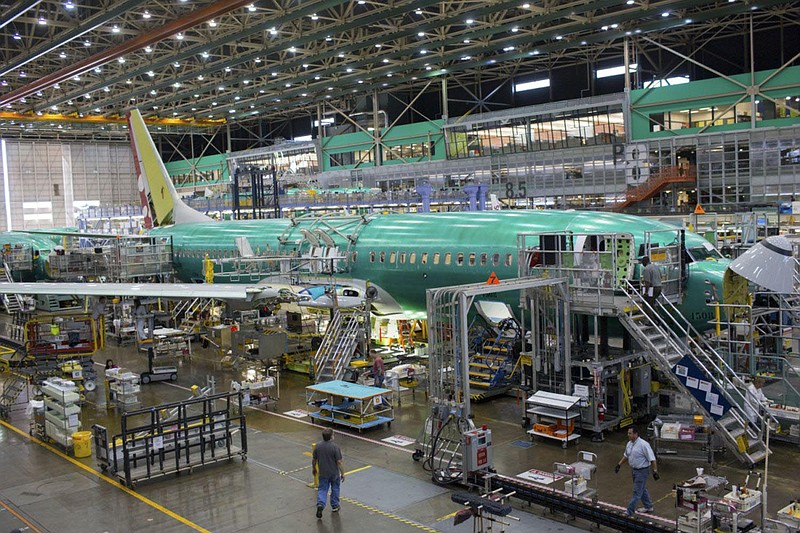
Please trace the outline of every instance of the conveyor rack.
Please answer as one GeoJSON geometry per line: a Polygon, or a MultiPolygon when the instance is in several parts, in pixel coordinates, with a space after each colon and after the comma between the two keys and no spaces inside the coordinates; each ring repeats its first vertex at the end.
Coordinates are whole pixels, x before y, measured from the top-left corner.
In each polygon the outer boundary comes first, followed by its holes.
{"type": "Polygon", "coordinates": [[[624,509],[610,506],[601,502],[594,504],[590,501],[571,496],[565,492],[555,490],[524,481],[517,478],[495,474],[484,474],[476,479],[487,493],[501,488],[506,493],[514,491],[514,496],[524,501],[574,516],[602,526],[607,526],[616,530],[625,532],[674,533],[675,529],[674,522],[647,515],[635,515],[631,517],[626,516],[624,509]]]}

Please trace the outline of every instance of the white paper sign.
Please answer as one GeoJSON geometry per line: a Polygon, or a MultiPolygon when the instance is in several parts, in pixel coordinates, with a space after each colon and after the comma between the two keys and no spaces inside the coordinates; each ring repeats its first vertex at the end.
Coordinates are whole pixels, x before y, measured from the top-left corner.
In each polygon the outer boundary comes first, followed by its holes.
{"type": "Polygon", "coordinates": [[[73,415],[69,415],[68,419],[69,423],[68,421],[70,427],[77,427],[79,424],[79,419],[77,414],[71,414],[73,415]]]}
{"type": "Polygon", "coordinates": [[[699,385],[699,389],[702,391],[709,392],[711,389],[712,384],[709,382],[702,380],[700,380],[699,385]]]}
{"type": "Polygon", "coordinates": [[[308,412],[304,410],[300,409],[295,409],[295,410],[284,412],[283,414],[287,415],[294,418],[303,418],[307,416],[308,416],[308,412]]]}
{"type": "Polygon", "coordinates": [[[161,436],[154,436],[152,440],[152,445],[153,449],[162,449],[163,447],[163,437],[161,436]]]}
{"type": "Polygon", "coordinates": [[[719,395],[715,393],[709,391],[706,395],[706,402],[711,403],[709,404],[715,405],[718,403],[719,395]]]}
{"type": "Polygon", "coordinates": [[[688,368],[685,366],[680,365],[676,365],[675,370],[675,374],[679,376],[683,377],[687,376],[688,372],[688,368]]]}
{"type": "Polygon", "coordinates": [[[516,475],[517,477],[531,481],[535,483],[548,485],[563,478],[564,476],[534,469],[516,475]]]}
{"type": "Polygon", "coordinates": [[[400,435],[395,435],[387,438],[381,439],[384,442],[401,446],[408,446],[415,443],[415,439],[406,436],[400,435]]]}
{"type": "Polygon", "coordinates": [[[711,405],[710,410],[711,414],[720,416],[723,414],[724,410],[722,405],[714,404],[716,405],[711,405]]]}
{"type": "Polygon", "coordinates": [[[383,402],[383,400],[381,396],[377,396],[375,397],[374,398],[374,405],[381,405],[383,402]]]}
{"type": "Polygon", "coordinates": [[[589,385],[584,385],[574,384],[574,393],[573,395],[584,399],[588,399],[589,395],[589,385]]]}
{"type": "Polygon", "coordinates": [[[687,376],[686,379],[686,386],[689,387],[697,389],[699,385],[699,381],[698,379],[693,377],[687,376]]]}

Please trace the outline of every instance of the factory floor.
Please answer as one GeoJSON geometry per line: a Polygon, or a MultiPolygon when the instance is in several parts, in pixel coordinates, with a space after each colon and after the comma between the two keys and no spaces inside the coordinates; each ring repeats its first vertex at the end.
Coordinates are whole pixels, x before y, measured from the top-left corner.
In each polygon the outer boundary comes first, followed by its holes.
{"type": "MultiPolygon", "coordinates": [[[[280,380],[280,400],[274,405],[247,409],[248,449],[247,461],[236,459],[194,469],[191,474],[172,475],[140,483],[132,490],[100,472],[94,457],[77,459],[29,437],[29,421],[23,414],[0,426],[0,531],[101,532],[134,531],[206,531],[335,532],[470,531],[472,522],[453,526],[453,515],[460,507],[450,500],[451,493],[464,488],[436,486],[412,455],[414,447],[389,444],[381,440],[396,435],[416,438],[427,413],[425,391],[405,392],[390,429],[384,426],[361,432],[335,427],[335,440],[342,448],[347,475],[342,487],[342,509],[334,514],[327,507],[321,520],[315,517],[316,491],[308,486],[311,481],[310,452],[312,443],[321,440],[320,426],[284,413],[306,408],[304,390],[309,383],[307,376],[285,371],[280,380]]],[[[627,465],[615,476],[614,468],[627,442],[623,430],[608,435],[604,443],[592,443],[587,437],[565,450],[553,440],[530,442],[520,424],[524,405],[515,397],[504,397],[474,405],[475,422],[493,429],[494,464],[497,472],[513,476],[532,469],[551,472],[555,462],[575,462],[578,450],[594,451],[598,458],[598,499],[624,508],[631,496],[631,476],[627,465]]],[[[193,358],[179,361],[178,381],[143,384],[140,407],[188,399],[191,385],[205,385],[207,375],[215,376],[217,391],[228,390],[237,371],[220,367],[218,353],[195,346],[193,358]]],[[[769,464],[769,515],[774,516],[777,510],[798,496],[797,474],[800,470],[800,449],[776,443],[769,464]]],[[[695,467],[708,465],[666,458],[660,462],[661,481],[647,481],[655,506],[655,515],[675,521],[673,485],[694,475],[695,467]]],[[[516,502],[509,531],[569,532],[589,529],[591,525],[516,502]]],[[[102,423],[113,433],[119,431],[119,411],[107,405],[103,386],[89,395],[80,415],[83,429],[102,423]]],[[[111,358],[118,364],[137,373],[146,370],[146,358],[131,347],[108,347],[94,358],[98,362],[111,358]]],[[[734,458],[721,455],[714,472],[741,486],[748,471],[734,458]]]]}

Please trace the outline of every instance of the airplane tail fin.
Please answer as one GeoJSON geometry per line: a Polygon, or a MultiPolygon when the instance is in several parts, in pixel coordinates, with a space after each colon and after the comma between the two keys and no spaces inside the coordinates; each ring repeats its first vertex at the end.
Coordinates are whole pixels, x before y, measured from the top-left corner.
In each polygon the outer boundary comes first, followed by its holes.
{"type": "Polygon", "coordinates": [[[128,122],[141,202],[143,209],[145,227],[148,227],[195,222],[209,222],[210,218],[186,205],[178,195],[145,124],[143,117],[138,109],[133,109],[127,114],[128,122]]]}

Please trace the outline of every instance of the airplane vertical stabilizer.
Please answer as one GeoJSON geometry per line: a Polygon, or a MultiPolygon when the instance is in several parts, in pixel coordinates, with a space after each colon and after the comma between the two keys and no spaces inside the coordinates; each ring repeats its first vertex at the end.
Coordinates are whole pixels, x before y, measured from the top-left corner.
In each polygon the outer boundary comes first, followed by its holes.
{"type": "Polygon", "coordinates": [[[143,118],[139,110],[133,109],[128,114],[128,121],[140,196],[145,220],[145,227],[161,226],[172,224],[181,224],[193,222],[207,222],[211,219],[183,203],[169,177],[162,160],[148,131],[143,118]]]}

